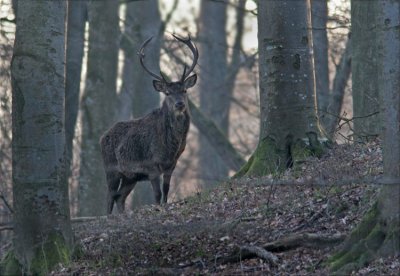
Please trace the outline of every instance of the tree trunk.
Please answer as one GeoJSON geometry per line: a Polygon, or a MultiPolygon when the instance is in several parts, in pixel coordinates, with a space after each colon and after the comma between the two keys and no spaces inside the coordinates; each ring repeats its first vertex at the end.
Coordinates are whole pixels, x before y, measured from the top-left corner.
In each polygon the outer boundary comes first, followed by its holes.
{"type": "MultiPolygon", "coordinates": [[[[228,71],[227,64],[226,19],[226,3],[210,1],[201,1],[201,6],[199,32],[199,38],[201,42],[200,48],[201,52],[199,63],[202,69],[200,74],[201,78],[199,83],[200,95],[200,108],[203,113],[215,122],[224,135],[228,136],[229,122],[230,96],[226,88],[227,76],[228,71]]],[[[205,137],[200,134],[199,139],[199,177],[203,187],[208,188],[216,184],[218,180],[222,179],[228,176],[228,170],[223,161],[216,153],[205,137]]]]}
{"type": "Polygon", "coordinates": [[[69,177],[71,173],[70,167],[73,159],[73,140],[75,133],[75,129],[79,107],[80,86],[81,80],[81,73],[84,45],[85,24],[87,18],[86,5],[86,1],[69,1],[68,4],[67,31],[66,68],[66,78],[65,101],[65,122],[66,144],[66,159],[67,177],[69,177]]]}
{"type": "Polygon", "coordinates": [[[79,205],[79,216],[102,215],[106,213],[106,201],[107,187],[105,179],[105,175],[100,152],[99,141],[101,136],[112,124],[115,120],[116,108],[116,89],[117,67],[119,44],[119,16],[118,18],[119,6],[113,1],[92,1],[87,2],[89,27],[89,45],[86,84],[84,92],[81,100],[82,122],[82,138],[80,168],[79,191],[78,197],[79,205]],[[99,208],[99,206],[104,206],[104,208],[99,208]]]}
{"type": "Polygon", "coordinates": [[[261,122],[259,143],[256,150],[246,165],[238,172],[237,176],[275,174],[284,170],[310,154],[320,155],[322,150],[319,140],[320,134],[315,106],[315,93],[313,85],[312,57],[310,53],[309,27],[307,1],[259,1],[258,10],[259,34],[258,32],[259,50],[261,122]]]}
{"type": "MultiPolygon", "coordinates": [[[[400,38],[398,30],[400,19],[400,1],[382,0],[377,4],[372,23],[376,26],[376,35],[379,41],[373,53],[377,61],[377,77],[379,81],[377,86],[382,96],[383,110],[382,118],[384,123],[383,134],[383,157],[384,177],[382,181],[383,186],[377,201],[346,241],[341,251],[333,256],[328,262],[332,271],[338,274],[348,274],[353,270],[365,265],[372,260],[381,256],[397,256],[400,252],[400,134],[400,38]]],[[[357,21],[359,17],[354,17],[351,21],[357,21]]],[[[370,60],[364,60],[365,64],[370,60]]]]}
{"type": "Polygon", "coordinates": [[[41,275],[48,274],[55,265],[60,262],[65,263],[69,261],[72,247],[72,233],[70,221],[68,194],[68,188],[65,176],[65,149],[64,110],[65,88],[64,84],[65,62],[65,27],[66,1],[18,1],[18,22],[11,70],[12,74],[12,102],[13,140],[12,145],[13,165],[14,227],[13,252],[8,255],[5,262],[3,274],[17,274],[41,275]]]}
{"type": "Polygon", "coordinates": [[[380,112],[380,104],[377,73],[376,66],[378,57],[376,55],[377,32],[375,22],[376,18],[376,6],[379,1],[352,0],[351,5],[351,12],[352,22],[351,26],[353,39],[352,44],[353,57],[352,58],[352,84],[353,106],[353,115],[358,118],[354,120],[354,132],[356,139],[365,139],[378,136],[381,132],[381,116],[379,113],[372,116],[367,116],[376,112],[380,112]]]}
{"type": "MultiPolygon", "coordinates": [[[[122,110],[119,120],[128,120],[132,115],[135,119],[143,116],[159,106],[160,102],[160,94],[154,90],[152,83],[152,77],[143,70],[140,64],[139,59],[136,53],[144,41],[151,36],[155,36],[147,50],[146,60],[146,64],[156,72],[159,71],[160,55],[160,41],[163,35],[159,33],[161,26],[161,20],[157,0],[145,1],[134,2],[127,4],[125,26],[125,31],[121,46],[124,51],[125,55],[123,74],[123,82],[120,97],[120,106],[122,110]]],[[[138,182],[133,192],[132,206],[137,207],[146,204],[151,204],[155,202],[150,182],[138,182]]]]}
{"type": "Polygon", "coordinates": [[[315,76],[315,80],[318,109],[319,111],[319,117],[324,126],[326,125],[326,119],[330,117],[326,115],[326,113],[330,99],[329,80],[328,55],[328,44],[327,29],[328,8],[326,0],[313,0],[311,3],[312,29],[315,76]]]}
{"type": "Polygon", "coordinates": [[[378,202],[378,209],[381,213],[379,220],[382,230],[386,235],[378,251],[382,256],[391,255],[399,255],[400,251],[400,147],[400,35],[399,31],[400,21],[400,2],[391,0],[383,0],[379,2],[377,7],[378,13],[377,19],[378,45],[377,57],[381,57],[378,64],[378,72],[379,88],[382,99],[383,108],[382,119],[384,124],[383,133],[383,159],[384,177],[382,190],[378,202]]]}
{"type": "Polygon", "coordinates": [[[241,63],[240,60],[241,58],[242,42],[244,30],[244,26],[245,10],[246,0],[239,0],[237,5],[236,12],[236,21],[235,28],[236,32],[234,42],[232,49],[231,61],[228,67],[228,75],[226,79],[226,90],[227,90],[226,94],[231,98],[233,95],[235,84],[236,77],[241,67],[241,63]]]}
{"type": "Polygon", "coordinates": [[[349,36],[344,53],[342,55],[339,63],[336,69],[336,73],[333,81],[331,94],[331,98],[330,103],[327,110],[328,111],[328,115],[324,126],[328,136],[333,140],[335,133],[337,127],[340,120],[341,112],[345,90],[347,84],[350,76],[351,70],[351,60],[352,56],[351,41],[351,36],[349,36]]]}

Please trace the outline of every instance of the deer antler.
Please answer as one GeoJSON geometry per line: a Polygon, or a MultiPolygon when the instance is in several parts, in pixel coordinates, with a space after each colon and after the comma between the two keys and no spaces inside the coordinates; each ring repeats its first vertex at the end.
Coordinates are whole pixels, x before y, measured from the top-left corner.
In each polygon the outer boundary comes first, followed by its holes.
{"type": "Polygon", "coordinates": [[[164,81],[166,80],[162,77],[152,72],[148,69],[147,68],[144,64],[144,59],[145,55],[144,50],[148,43],[152,40],[153,36],[152,36],[146,40],[142,45],[140,49],[137,53],[137,54],[140,58],[140,62],[145,71],[147,72],[156,79],[160,81],[164,81]]]}
{"type": "MultiPolygon", "coordinates": [[[[173,34],[174,38],[188,46],[193,54],[193,60],[192,64],[189,69],[190,70],[186,70],[186,65],[185,65],[183,74],[181,80],[182,81],[184,81],[190,74],[193,70],[197,63],[199,55],[198,50],[194,43],[191,40],[190,36],[186,39],[181,38],[173,34]]],[[[140,62],[145,71],[149,73],[151,76],[160,81],[164,81],[167,82],[163,74],[160,72],[161,76],[158,75],[149,70],[145,65],[144,62],[145,55],[144,50],[151,40],[152,40],[153,36],[144,41],[140,49],[137,53],[140,58],[140,62]]]]}
{"type": "Polygon", "coordinates": [[[188,46],[193,54],[193,61],[191,66],[187,72],[186,70],[186,66],[185,66],[183,75],[182,76],[182,81],[186,79],[190,74],[193,70],[197,63],[199,55],[198,50],[194,43],[191,41],[190,34],[187,39],[185,39],[181,38],[174,34],[172,34],[174,38],[188,46]]]}

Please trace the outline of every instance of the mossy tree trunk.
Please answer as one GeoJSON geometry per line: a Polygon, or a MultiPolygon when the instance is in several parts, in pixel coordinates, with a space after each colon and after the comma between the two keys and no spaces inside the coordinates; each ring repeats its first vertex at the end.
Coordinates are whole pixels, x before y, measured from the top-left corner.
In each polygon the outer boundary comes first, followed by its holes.
{"type": "Polygon", "coordinates": [[[106,200],[107,188],[104,169],[100,152],[99,141],[101,136],[115,121],[117,102],[116,84],[119,44],[119,5],[113,1],[97,1],[93,0],[86,2],[87,6],[89,27],[89,43],[86,80],[85,87],[81,100],[82,124],[82,137],[80,167],[78,201],[79,207],[78,214],[81,216],[104,215],[106,212],[106,200]],[[99,208],[99,206],[104,206],[104,208],[99,208]]]}
{"type": "Polygon", "coordinates": [[[310,24],[307,4],[306,0],[300,1],[258,1],[258,20],[259,28],[258,39],[259,43],[260,93],[261,122],[259,143],[255,152],[246,165],[238,172],[237,176],[250,175],[261,175],[278,173],[295,164],[306,155],[313,154],[320,155],[323,149],[320,143],[320,134],[318,119],[316,112],[314,82],[309,28],[310,24]]]}
{"type": "Polygon", "coordinates": [[[352,270],[357,269],[377,257],[390,255],[397,256],[400,252],[400,134],[400,35],[399,31],[400,15],[400,1],[382,0],[377,6],[375,23],[379,43],[374,54],[377,60],[378,87],[382,96],[383,110],[382,118],[384,123],[383,134],[383,153],[384,177],[382,181],[383,186],[376,202],[347,240],[340,252],[333,256],[328,262],[331,270],[340,275],[349,274],[352,270]]]}
{"type": "Polygon", "coordinates": [[[14,227],[13,252],[8,255],[3,267],[2,275],[26,274],[31,275],[47,275],[57,263],[69,261],[73,242],[70,221],[69,205],[65,163],[64,95],[65,91],[65,27],[66,1],[18,1],[17,27],[13,58],[11,67],[12,81],[12,104],[13,138],[12,145],[13,165],[14,227]]]}
{"type": "Polygon", "coordinates": [[[384,186],[377,201],[363,218],[361,222],[346,240],[340,250],[329,259],[327,263],[332,273],[339,275],[346,275],[366,265],[371,261],[379,257],[392,256],[397,256],[400,252],[400,209],[399,205],[400,199],[400,184],[391,183],[384,186]]]}

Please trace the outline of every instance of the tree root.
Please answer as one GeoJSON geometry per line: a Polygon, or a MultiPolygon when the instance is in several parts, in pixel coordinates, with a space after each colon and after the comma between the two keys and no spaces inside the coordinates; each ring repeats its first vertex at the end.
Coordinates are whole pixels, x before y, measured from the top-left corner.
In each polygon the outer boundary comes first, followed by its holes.
{"type": "Polygon", "coordinates": [[[329,234],[321,235],[323,234],[305,233],[301,233],[299,234],[292,234],[285,238],[269,243],[265,244],[263,247],[267,250],[274,252],[279,252],[291,250],[300,247],[321,248],[329,246],[333,246],[341,242],[345,239],[345,234],[329,234]]]}
{"type": "Polygon", "coordinates": [[[266,260],[272,265],[277,265],[279,259],[271,252],[279,252],[291,250],[300,247],[306,247],[319,248],[336,245],[345,239],[345,235],[341,234],[333,234],[326,235],[310,233],[302,233],[298,234],[292,234],[285,238],[272,242],[268,243],[261,247],[255,246],[243,246],[237,247],[231,255],[219,259],[216,261],[220,264],[232,263],[257,257],[266,260]]]}
{"type": "Polygon", "coordinates": [[[278,262],[278,258],[277,256],[261,247],[257,246],[241,246],[236,248],[234,253],[228,256],[219,259],[216,261],[220,264],[233,263],[257,257],[261,259],[265,260],[271,264],[271,265],[276,266],[278,262]]]}

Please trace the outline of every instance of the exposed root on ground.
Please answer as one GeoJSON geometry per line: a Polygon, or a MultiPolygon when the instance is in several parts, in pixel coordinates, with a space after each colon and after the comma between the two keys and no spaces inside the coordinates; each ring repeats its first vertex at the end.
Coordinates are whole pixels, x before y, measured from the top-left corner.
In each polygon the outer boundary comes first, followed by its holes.
{"type": "Polygon", "coordinates": [[[218,263],[221,264],[239,262],[246,259],[256,258],[257,257],[266,261],[273,265],[277,265],[278,261],[278,257],[271,252],[279,252],[291,250],[300,247],[320,248],[329,246],[333,246],[341,242],[345,239],[345,235],[341,234],[326,235],[310,233],[296,233],[284,238],[266,244],[262,247],[256,246],[238,246],[231,255],[218,259],[218,263]]]}

